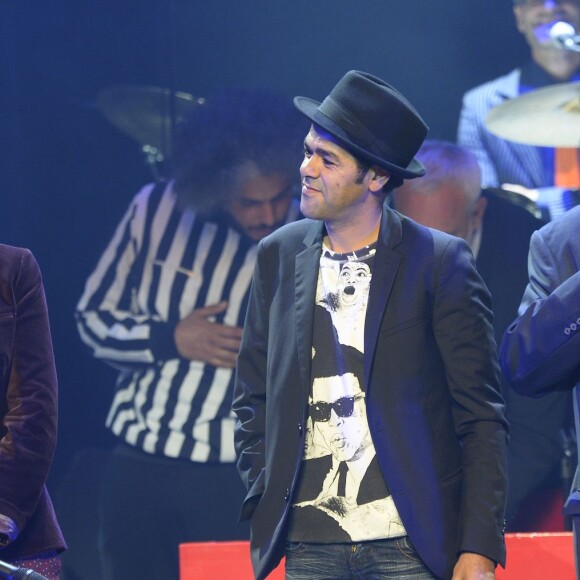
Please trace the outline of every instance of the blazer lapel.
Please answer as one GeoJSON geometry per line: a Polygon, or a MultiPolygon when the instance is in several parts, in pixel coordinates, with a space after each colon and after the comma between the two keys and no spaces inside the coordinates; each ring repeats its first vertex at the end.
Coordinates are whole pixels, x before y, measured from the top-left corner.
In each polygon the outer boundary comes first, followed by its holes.
{"type": "MultiPolygon", "coordinates": [[[[365,352],[364,385],[368,389],[370,373],[382,320],[402,257],[395,247],[400,244],[402,237],[401,221],[397,214],[385,204],[382,217],[380,234],[377,245],[365,322],[365,352]]],[[[316,291],[322,243],[323,223],[314,224],[304,239],[305,250],[295,257],[295,273],[296,281],[295,292],[296,332],[298,359],[302,384],[310,386],[312,354],[312,331],[316,291]]]]}
{"type": "Polygon", "coordinates": [[[323,223],[314,223],[304,240],[306,249],[295,257],[295,276],[296,280],[295,291],[295,325],[298,357],[301,379],[301,384],[310,387],[311,377],[312,347],[312,332],[316,292],[319,270],[319,264],[322,246],[322,239],[323,223]]]}
{"type": "Polygon", "coordinates": [[[372,279],[365,320],[364,359],[364,380],[365,390],[369,388],[370,373],[375,353],[380,329],[388,301],[402,257],[396,246],[400,244],[402,237],[401,221],[397,214],[385,204],[382,217],[380,234],[379,236],[372,274],[372,279]]]}

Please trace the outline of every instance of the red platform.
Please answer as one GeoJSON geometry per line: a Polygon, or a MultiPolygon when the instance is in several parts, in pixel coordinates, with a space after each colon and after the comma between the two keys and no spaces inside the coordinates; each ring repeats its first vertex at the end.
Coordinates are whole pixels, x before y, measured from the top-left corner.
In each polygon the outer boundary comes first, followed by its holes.
{"type": "Polygon", "coordinates": [[[524,533],[506,534],[507,560],[506,569],[497,568],[495,578],[501,580],[576,580],[575,571],[573,540],[573,535],[570,531],[560,533],[524,533]]]}
{"type": "MultiPolygon", "coordinates": [[[[573,541],[572,533],[538,533],[506,534],[507,554],[507,565],[505,570],[498,567],[495,580],[575,580],[573,541]]],[[[181,544],[179,548],[180,560],[180,580],[222,580],[226,579],[245,580],[254,580],[250,561],[248,541],[238,542],[206,542],[181,544]]],[[[284,562],[268,576],[268,580],[284,580],[284,562]]]]}
{"type": "MultiPolygon", "coordinates": [[[[228,579],[243,580],[253,580],[253,573],[250,559],[249,542],[245,541],[234,541],[230,542],[205,542],[180,544],[179,548],[180,568],[180,580],[224,580],[228,579]]],[[[268,580],[285,580],[284,564],[283,562],[268,576],[268,580]]]]}

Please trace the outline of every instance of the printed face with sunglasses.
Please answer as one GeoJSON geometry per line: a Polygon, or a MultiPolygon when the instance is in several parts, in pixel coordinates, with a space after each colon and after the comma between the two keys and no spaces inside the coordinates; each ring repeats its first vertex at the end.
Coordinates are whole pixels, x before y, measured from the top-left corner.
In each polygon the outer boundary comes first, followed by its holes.
{"type": "Polygon", "coordinates": [[[315,445],[324,447],[334,456],[337,461],[352,461],[358,459],[371,443],[371,439],[367,421],[364,394],[361,390],[357,378],[351,373],[340,376],[325,377],[314,379],[313,384],[312,402],[309,407],[310,416],[313,422],[314,430],[313,436],[315,445]]]}

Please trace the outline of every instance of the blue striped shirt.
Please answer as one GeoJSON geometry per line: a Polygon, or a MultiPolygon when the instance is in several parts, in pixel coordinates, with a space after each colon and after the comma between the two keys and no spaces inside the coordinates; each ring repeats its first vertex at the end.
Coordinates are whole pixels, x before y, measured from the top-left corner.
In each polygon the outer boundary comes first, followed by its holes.
{"type": "MultiPolygon", "coordinates": [[[[537,190],[537,205],[548,210],[551,218],[557,217],[576,203],[565,188],[554,186],[553,149],[539,147],[507,140],[490,132],[487,127],[486,120],[490,111],[508,100],[517,98],[520,94],[555,83],[537,64],[531,63],[523,69],[516,69],[506,75],[489,81],[470,90],[464,95],[457,133],[457,142],[468,148],[475,154],[482,171],[482,187],[497,188],[505,184],[514,184],[537,190]]],[[[579,80],[580,71],[577,71],[570,80],[579,80]]]]}

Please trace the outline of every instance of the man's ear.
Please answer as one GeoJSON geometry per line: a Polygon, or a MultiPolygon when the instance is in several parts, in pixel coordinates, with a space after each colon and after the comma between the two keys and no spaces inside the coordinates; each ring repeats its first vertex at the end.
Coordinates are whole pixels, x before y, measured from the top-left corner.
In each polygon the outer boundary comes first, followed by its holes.
{"type": "Polygon", "coordinates": [[[481,226],[487,206],[487,199],[481,195],[475,206],[472,216],[472,218],[477,229],[479,229],[481,226]]]}
{"type": "Polygon", "coordinates": [[[386,185],[390,178],[391,174],[385,169],[379,166],[373,166],[369,171],[370,179],[368,189],[375,193],[379,192],[386,185]]]}
{"type": "Polygon", "coordinates": [[[516,6],[513,6],[513,10],[515,19],[515,23],[517,28],[520,33],[525,34],[525,27],[523,21],[522,7],[518,5],[514,5],[516,6]]]}

